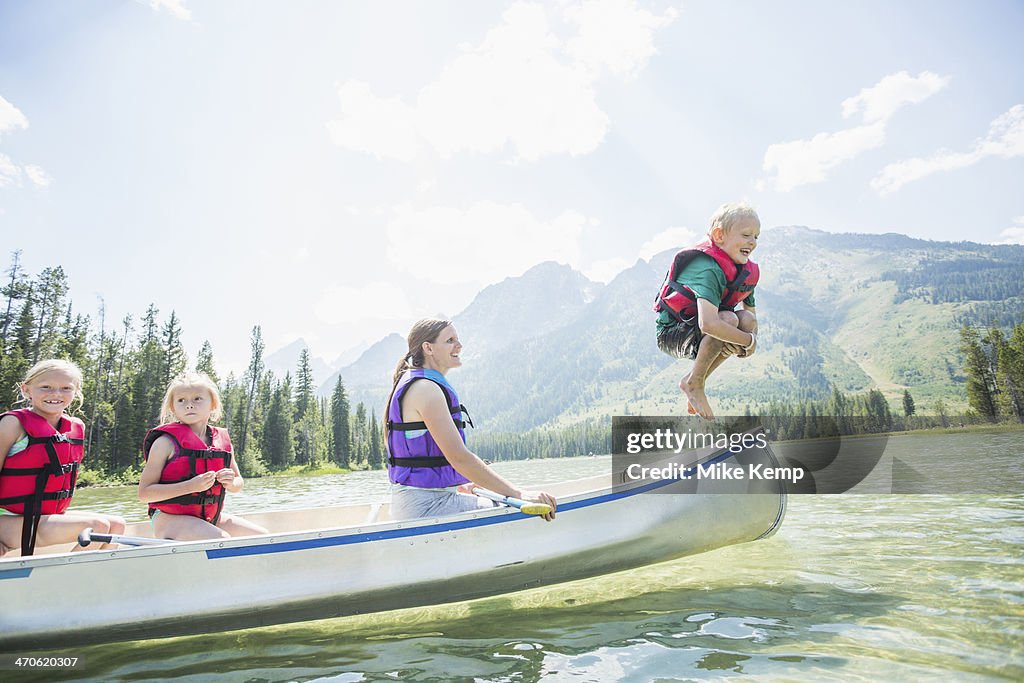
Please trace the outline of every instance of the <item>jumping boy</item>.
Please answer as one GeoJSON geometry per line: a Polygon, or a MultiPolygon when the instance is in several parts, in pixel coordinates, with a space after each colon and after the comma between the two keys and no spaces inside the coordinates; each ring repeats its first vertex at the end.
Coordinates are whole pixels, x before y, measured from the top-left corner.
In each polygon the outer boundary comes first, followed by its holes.
{"type": "Polygon", "coordinates": [[[690,358],[695,360],[690,372],[681,379],[679,386],[688,398],[688,412],[711,420],[714,416],[704,390],[706,377],[730,355],[749,356],[755,352],[757,324],[753,292],[759,277],[759,268],[749,257],[756,247],[760,231],[760,221],[754,209],[745,203],[728,203],[719,207],[713,215],[706,239],[697,245],[680,250],[675,256],[654,305],[657,313],[657,343],[660,350],[675,358],[690,358]],[[733,309],[742,302],[742,311],[733,309]]]}

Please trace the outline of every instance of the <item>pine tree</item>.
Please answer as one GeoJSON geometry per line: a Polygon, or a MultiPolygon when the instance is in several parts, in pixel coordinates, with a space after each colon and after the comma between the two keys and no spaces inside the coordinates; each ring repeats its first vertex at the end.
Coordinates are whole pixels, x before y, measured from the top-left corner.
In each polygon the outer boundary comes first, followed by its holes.
{"type": "Polygon", "coordinates": [[[383,450],[380,427],[374,411],[371,411],[371,416],[369,422],[369,444],[367,461],[370,469],[381,469],[383,465],[383,450]]]}
{"type": "Polygon", "coordinates": [[[169,386],[171,380],[181,374],[187,366],[187,356],[181,341],[182,328],[174,310],[172,310],[170,317],[163,327],[162,334],[162,344],[165,355],[163,363],[165,375],[164,380],[164,387],[169,386]]]}
{"type": "Polygon", "coordinates": [[[353,464],[367,461],[369,454],[369,429],[368,429],[366,412],[364,404],[361,402],[357,404],[355,414],[353,415],[351,432],[352,438],[351,460],[353,464]]]}
{"type": "Polygon", "coordinates": [[[162,398],[167,386],[165,379],[167,375],[164,365],[166,355],[157,336],[157,316],[160,311],[151,303],[143,317],[143,334],[136,352],[137,356],[137,371],[132,383],[135,402],[136,422],[131,431],[136,434],[143,433],[148,429],[159,424],[162,398]]]}
{"type": "Polygon", "coordinates": [[[34,305],[33,298],[30,291],[25,297],[16,323],[16,327],[14,331],[14,341],[23,358],[27,360],[32,358],[33,348],[32,335],[36,325],[36,321],[34,313],[34,305]]]}
{"type": "Polygon", "coordinates": [[[20,264],[21,250],[15,250],[12,254],[12,262],[6,273],[11,277],[0,292],[6,299],[5,309],[0,321],[0,344],[6,345],[11,324],[14,320],[14,303],[27,297],[29,290],[29,286],[25,280],[24,272],[20,264]]]}
{"type": "MultiPolygon", "coordinates": [[[[126,316],[122,321],[124,328],[119,354],[118,367],[114,388],[115,400],[113,423],[113,433],[111,439],[111,450],[112,456],[110,462],[111,468],[119,468],[119,454],[132,452],[127,446],[121,444],[120,437],[122,433],[120,428],[123,418],[129,423],[133,422],[130,412],[132,403],[128,395],[123,389],[124,374],[128,339],[131,332],[131,316],[126,316]]],[[[127,461],[126,465],[133,463],[127,461]]]]}
{"type": "Polygon", "coordinates": [[[39,315],[35,338],[32,351],[32,363],[36,362],[41,358],[52,355],[50,349],[55,345],[58,336],[57,331],[63,309],[63,301],[68,291],[67,277],[62,267],[58,266],[54,268],[45,268],[37,279],[36,286],[39,305],[39,315]]]}
{"type": "Polygon", "coordinates": [[[999,414],[1017,418],[1020,421],[1024,421],[1024,386],[1021,382],[1021,361],[1012,343],[1013,335],[1008,340],[1003,334],[1001,330],[993,326],[983,340],[990,346],[992,356],[995,360],[995,378],[997,407],[999,414]]]}
{"type": "Polygon", "coordinates": [[[1008,391],[1013,397],[1012,405],[1016,416],[1020,422],[1024,422],[1024,323],[1020,323],[1014,327],[1010,335],[1005,348],[1005,358],[1000,359],[1000,367],[1005,372],[1004,381],[1008,391]]]}
{"type": "Polygon", "coordinates": [[[915,414],[916,410],[915,403],[908,389],[905,389],[903,395],[902,402],[903,406],[904,416],[909,417],[915,414]]]}
{"type": "Polygon", "coordinates": [[[967,375],[967,386],[968,402],[971,408],[981,416],[990,420],[994,419],[996,415],[995,377],[990,360],[982,347],[979,332],[972,327],[964,326],[960,331],[961,340],[960,349],[965,357],[965,371],[967,375]]]}
{"type": "Polygon", "coordinates": [[[290,397],[290,388],[282,384],[274,392],[262,428],[263,455],[271,466],[279,469],[289,466],[295,460],[293,429],[294,425],[290,397]]]}
{"type": "Polygon", "coordinates": [[[264,349],[261,328],[258,324],[253,328],[251,336],[251,350],[250,363],[246,375],[249,385],[246,397],[245,409],[241,427],[240,444],[240,450],[245,451],[250,423],[257,386],[264,369],[263,355],[264,349]]]}
{"type": "Polygon", "coordinates": [[[313,404],[314,394],[314,381],[311,367],[309,349],[303,348],[300,352],[296,377],[296,400],[295,400],[297,416],[300,420],[305,417],[307,412],[313,404]]]}
{"type": "Polygon", "coordinates": [[[331,399],[332,451],[332,459],[340,466],[347,469],[350,465],[351,449],[350,410],[348,398],[342,378],[339,374],[331,399]]]}
{"type": "Polygon", "coordinates": [[[220,380],[216,372],[211,343],[205,339],[197,357],[195,368],[197,372],[206,374],[215,384],[220,385],[220,380]]]}

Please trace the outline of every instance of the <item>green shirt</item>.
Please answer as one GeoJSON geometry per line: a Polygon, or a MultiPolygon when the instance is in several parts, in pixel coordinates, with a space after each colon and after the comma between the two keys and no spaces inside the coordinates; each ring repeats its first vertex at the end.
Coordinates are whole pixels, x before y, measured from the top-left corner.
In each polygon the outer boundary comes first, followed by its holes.
{"type": "MultiPolygon", "coordinates": [[[[690,263],[685,266],[675,279],[676,282],[691,289],[699,299],[705,299],[711,302],[716,308],[720,306],[726,287],[725,275],[718,263],[711,257],[705,254],[698,254],[690,263]]],[[[676,319],[666,309],[658,314],[656,323],[658,332],[677,323],[676,319]]],[[[756,307],[753,289],[743,302],[747,307],[756,307]]]]}

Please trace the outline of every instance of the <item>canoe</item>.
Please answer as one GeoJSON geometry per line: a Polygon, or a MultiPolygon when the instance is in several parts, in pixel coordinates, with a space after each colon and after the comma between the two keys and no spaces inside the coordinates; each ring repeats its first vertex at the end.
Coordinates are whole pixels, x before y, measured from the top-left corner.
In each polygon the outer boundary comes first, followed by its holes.
{"type": "MultiPolygon", "coordinates": [[[[70,553],[66,548],[42,548],[33,557],[3,557],[0,564],[0,650],[155,638],[360,614],[468,600],[621,571],[772,535],[782,522],[786,507],[785,486],[777,481],[752,482],[748,493],[722,492],[712,480],[696,488],[681,479],[630,479],[612,470],[606,475],[545,486],[559,501],[556,521],[549,523],[507,507],[437,518],[392,521],[384,503],[245,514],[271,531],[268,535],[70,553]]],[[[778,465],[769,447],[736,453],[708,451],[686,455],[686,464],[753,462],[778,465]]],[[[130,526],[127,535],[147,535],[149,523],[130,526]]]]}

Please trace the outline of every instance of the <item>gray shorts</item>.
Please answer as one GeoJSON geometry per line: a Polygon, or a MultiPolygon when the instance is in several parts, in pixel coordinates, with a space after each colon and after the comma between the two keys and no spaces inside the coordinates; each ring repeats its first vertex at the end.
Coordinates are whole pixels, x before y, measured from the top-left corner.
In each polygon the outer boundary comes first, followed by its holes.
{"type": "Polygon", "coordinates": [[[432,517],[447,516],[469,511],[491,508],[497,506],[493,501],[473,495],[460,493],[453,489],[428,489],[397,485],[392,487],[391,498],[391,516],[395,521],[432,517]]]}
{"type": "Polygon", "coordinates": [[[695,359],[703,336],[697,324],[697,319],[695,315],[691,320],[677,323],[662,329],[657,336],[657,346],[663,352],[677,359],[695,359]]]}

